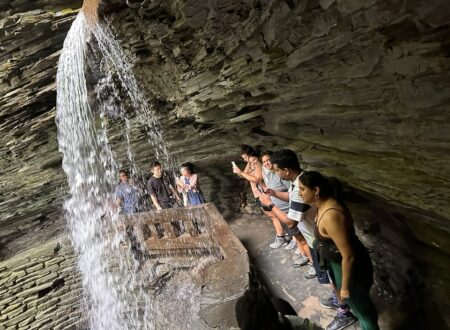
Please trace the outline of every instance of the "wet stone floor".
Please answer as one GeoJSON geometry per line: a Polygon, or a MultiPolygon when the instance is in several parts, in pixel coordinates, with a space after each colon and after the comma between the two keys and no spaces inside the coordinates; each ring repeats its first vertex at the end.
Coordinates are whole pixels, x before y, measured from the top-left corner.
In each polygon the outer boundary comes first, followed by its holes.
{"type": "MultiPolygon", "coordinates": [[[[269,244],[273,241],[275,233],[271,221],[262,215],[246,214],[242,214],[228,222],[233,231],[249,252],[251,263],[256,266],[259,279],[264,283],[271,293],[288,301],[294,308],[301,317],[308,318],[325,328],[334,318],[336,311],[322,307],[319,303],[319,298],[331,296],[331,288],[325,285],[320,285],[316,278],[312,279],[305,279],[304,275],[306,271],[306,267],[293,268],[292,265],[296,258],[295,249],[291,250],[286,250],[282,247],[277,249],[270,249],[269,244]]],[[[345,329],[353,330],[360,329],[357,322],[345,329]]],[[[383,321],[381,317],[380,322],[380,329],[389,329],[389,327],[383,325],[383,321]]]]}

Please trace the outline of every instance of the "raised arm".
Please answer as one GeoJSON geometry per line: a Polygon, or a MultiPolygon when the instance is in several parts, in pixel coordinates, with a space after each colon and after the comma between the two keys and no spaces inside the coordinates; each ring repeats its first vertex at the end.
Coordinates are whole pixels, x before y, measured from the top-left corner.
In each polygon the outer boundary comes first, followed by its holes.
{"type": "Polygon", "coordinates": [[[250,173],[251,169],[250,167],[250,163],[247,162],[245,167],[243,171],[243,172],[247,174],[250,173]]]}
{"type": "Polygon", "coordinates": [[[254,174],[250,174],[245,172],[245,170],[243,171],[236,167],[233,168],[233,172],[237,174],[248,181],[256,184],[260,183],[263,179],[262,172],[262,168],[260,164],[259,163],[256,167],[254,174]]]}
{"type": "Polygon", "coordinates": [[[278,191],[271,189],[264,189],[264,192],[269,195],[272,196],[273,196],[283,201],[288,202],[289,202],[289,192],[284,192],[278,191]]]}
{"type": "Polygon", "coordinates": [[[185,185],[184,182],[184,176],[179,176],[181,177],[177,179],[176,182],[176,186],[179,188],[183,190],[185,185]]]}

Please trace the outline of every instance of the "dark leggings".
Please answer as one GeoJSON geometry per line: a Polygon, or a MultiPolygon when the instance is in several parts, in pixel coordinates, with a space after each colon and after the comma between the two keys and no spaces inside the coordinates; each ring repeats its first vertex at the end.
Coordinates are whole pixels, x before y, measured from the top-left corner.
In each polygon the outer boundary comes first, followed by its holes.
{"type": "Polygon", "coordinates": [[[310,251],[313,261],[313,266],[316,272],[317,278],[320,284],[326,284],[330,283],[327,272],[320,269],[319,261],[318,259],[317,252],[314,248],[310,247],[309,246],[310,251]]]}
{"type": "MultiPolygon", "coordinates": [[[[350,285],[350,298],[345,301],[350,307],[352,311],[358,319],[362,330],[377,330],[379,329],[377,321],[378,317],[377,311],[369,295],[370,285],[364,285],[352,282],[350,285]]],[[[329,264],[330,268],[330,275],[338,290],[340,290],[342,283],[342,270],[341,265],[342,264],[330,261],[329,264]]]]}

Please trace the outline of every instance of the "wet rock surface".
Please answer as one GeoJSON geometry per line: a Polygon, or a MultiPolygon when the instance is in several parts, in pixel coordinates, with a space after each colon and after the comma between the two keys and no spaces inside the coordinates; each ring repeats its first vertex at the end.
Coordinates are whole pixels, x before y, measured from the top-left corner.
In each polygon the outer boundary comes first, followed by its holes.
{"type": "Polygon", "coordinates": [[[0,260],[30,246],[30,236],[34,244],[47,240],[63,227],[60,217],[62,198],[65,193],[64,175],[61,169],[61,156],[58,152],[56,139],[55,110],[56,95],[55,80],[58,59],[64,39],[76,14],[73,10],[51,11],[36,9],[29,12],[16,13],[0,20],[1,63],[0,76],[0,119],[1,123],[0,148],[1,179],[0,206],[0,260]]]}
{"type": "Polygon", "coordinates": [[[85,326],[86,319],[82,312],[83,306],[83,294],[80,276],[76,269],[77,258],[73,251],[71,246],[67,239],[62,238],[61,240],[53,240],[19,254],[12,258],[0,263],[0,329],[72,329],[85,326]]]}
{"type": "MultiPolygon", "coordinates": [[[[147,255],[136,254],[131,236],[127,234],[115,248],[110,233],[105,235],[109,247],[97,262],[104,262],[108,270],[108,286],[114,288],[123,306],[119,311],[128,328],[135,329],[136,323],[131,323],[137,319],[128,314],[138,313],[141,319],[145,313],[150,313],[152,323],[139,323],[141,328],[150,329],[229,329],[237,324],[234,315],[234,306],[236,301],[250,284],[250,268],[247,252],[212,204],[202,205],[208,214],[204,220],[212,232],[220,233],[217,238],[202,230],[202,235],[217,241],[219,253],[214,248],[200,253],[185,244],[199,237],[188,234],[170,238],[159,238],[163,245],[155,247],[154,242],[143,239],[141,243],[146,246],[147,255]],[[140,290],[145,290],[145,295],[138,294],[140,290]]],[[[87,267],[82,261],[78,262],[78,258],[66,236],[63,236],[17,254],[13,257],[0,263],[0,329],[88,329],[97,324],[87,320],[93,316],[87,312],[97,301],[88,299],[86,289],[90,284],[86,278],[82,278],[79,270],[87,267]]],[[[192,219],[192,210],[166,210],[166,216],[183,216],[187,219],[192,219]]],[[[160,211],[145,215],[163,221],[160,211]]],[[[114,304],[110,297],[104,306],[109,310],[114,304]]],[[[100,270],[90,268],[91,276],[99,276],[100,270]]],[[[103,294],[94,290],[93,294],[103,294]]]]}
{"type": "MultiPolygon", "coordinates": [[[[448,48],[450,12],[446,1],[350,1],[173,1],[132,2],[130,7],[123,1],[105,2],[107,13],[113,13],[112,26],[125,49],[133,59],[135,72],[166,129],[166,137],[177,161],[191,160],[198,165],[202,188],[208,199],[214,201],[229,220],[246,205],[241,186],[231,172],[230,161],[239,159],[237,146],[241,143],[259,144],[274,148],[289,147],[301,153],[304,167],[336,176],[351,187],[350,203],[358,229],[376,264],[377,286],[386,301],[405,310],[407,323],[422,327],[431,322],[436,330],[449,324],[449,207],[449,70],[448,48]]],[[[63,9],[81,7],[81,2],[39,1],[32,3],[13,1],[0,3],[0,40],[1,44],[0,91],[0,260],[8,259],[19,251],[38,245],[63,231],[62,202],[67,192],[56,140],[55,111],[55,77],[57,60],[65,36],[76,13],[63,9]]],[[[131,138],[140,167],[145,170],[154,156],[143,131],[135,125],[131,138]]],[[[110,135],[120,162],[127,165],[124,135],[117,130],[123,123],[111,121],[110,135]]]]}

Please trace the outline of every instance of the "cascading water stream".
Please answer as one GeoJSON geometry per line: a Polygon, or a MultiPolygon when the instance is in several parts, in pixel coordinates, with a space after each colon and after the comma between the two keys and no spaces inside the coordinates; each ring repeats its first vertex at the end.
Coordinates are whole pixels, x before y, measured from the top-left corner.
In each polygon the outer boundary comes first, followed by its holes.
{"type": "MultiPolygon", "coordinates": [[[[118,229],[119,211],[114,205],[118,166],[115,154],[108,140],[106,118],[109,110],[115,111],[123,122],[128,161],[133,172],[140,172],[135,161],[129,135],[132,121],[126,114],[121,103],[121,93],[129,100],[139,124],[146,129],[149,142],[154,146],[156,156],[167,166],[172,165],[169,151],[158,124],[157,117],[139,88],[126,56],[108,27],[99,24],[88,27],[84,15],[80,11],[67,36],[59,62],[57,77],[57,120],[59,148],[63,155],[63,168],[67,176],[70,195],[64,206],[73,244],[79,258],[78,263],[87,299],[86,311],[90,329],[101,330],[187,328],[198,310],[198,303],[193,301],[198,293],[188,278],[184,283],[178,283],[169,288],[159,301],[150,295],[146,287],[147,276],[140,271],[142,264],[121,246],[124,233],[118,229]],[[88,42],[100,50],[104,81],[107,90],[112,92],[112,98],[119,98],[118,109],[110,109],[115,104],[101,101],[95,107],[91,106],[93,94],[92,90],[88,90],[86,53],[88,42]],[[119,79],[121,92],[113,82],[111,71],[119,79]]],[[[103,99],[97,95],[97,100],[103,99]]]]}
{"type": "Polygon", "coordinates": [[[59,62],[57,77],[57,120],[59,148],[63,155],[63,168],[66,173],[71,196],[66,202],[64,206],[74,248],[78,253],[79,259],[78,263],[82,276],[83,286],[89,293],[90,303],[88,316],[91,329],[126,329],[120,317],[123,306],[118,294],[110,284],[111,278],[105,270],[104,240],[102,238],[102,218],[105,208],[105,201],[112,201],[111,169],[115,167],[113,162],[106,163],[100,158],[101,148],[98,142],[93,119],[94,115],[89,105],[84,68],[85,44],[89,34],[83,14],[79,14],[73,24],[66,38],[59,62]]]}
{"type": "Polygon", "coordinates": [[[70,191],[70,196],[64,206],[73,244],[78,256],[78,266],[81,272],[83,285],[88,296],[86,307],[90,329],[155,329],[161,321],[151,316],[151,300],[143,288],[143,284],[136,271],[139,266],[134,258],[124,254],[124,249],[119,248],[123,234],[117,230],[118,209],[113,205],[117,170],[114,154],[109,145],[105,126],[98,130],[95,124],[99,114],[90,107],[86,76],[86,43],[92,36],[92,32],[87,26],[84,15],[80,12],[66,38],[59,62],[57,78],[57,120],[59,148],[63,155],[63,168],[66,173],[70,191]]]}

